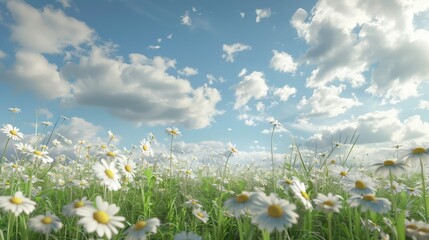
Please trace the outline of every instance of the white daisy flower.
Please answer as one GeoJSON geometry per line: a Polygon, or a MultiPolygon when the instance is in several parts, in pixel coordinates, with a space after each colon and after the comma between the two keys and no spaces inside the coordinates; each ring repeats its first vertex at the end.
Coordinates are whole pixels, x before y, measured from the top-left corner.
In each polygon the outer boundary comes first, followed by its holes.
{"type": "Polygon", "coordinates": [[[24,154],[28,154],[33,152],[34,150],[34,148],[29,144],[20,142],[15,144],[15,148],[20,151],[24,154]]]}
{"type": "Polygon", "coordinates": [[[63,225],[60,219],[55,215],[50,212],[47,212],[46,215],[39,215],[29,219],[29,228],[36,232],[38,232],[44,234],[48,234],[52,232],[56,232],[60,229],[61,229],[63,225]]]}
{"type": "Polygon", "coordinates": [[[189,208],[195,209],[198,208],[202,208],[202,206],[197,199],[189,198],[189,200],[184,203],[185,206],[189,208]]]}
{"type": "Polygon", "coordinates": [[[291,189],[294,193],[297,198],[301,200],[302,203],[307,210],[312,210],[313,208],[312,204],[311,203],[310,198],[307,192],[306,193],[306,188],[303,182],[296,180],[296,182],[295,180],[291,186],[291,189]]]}
{"type": "Polygon", "coordinates": [[[140,148],[143,156],[149,157],[153,157],[154,154],[151,146],[151,142],[146,139],[144,139],[140,141],[140,148]]]}
{"type": "Polygon", "coordinates": [[[53,161],[53,159],[49,156],[47,155],[50,154],[46,151],[40,150],[34,150],[30,153],[30,157],[34,160],[33,161],[41,160],[44,164],[48,163],[52,163],[53,161]]]}
{"type": "Polygon", "coordinates": [[[225,201],[224,206],[228,213],[233,215],[237,218],[238,218],[247,211],[250,211],[253,205],[258,204],[258,198],[262,198],[266,195],[260,192],[248,192],[244,191],[240,194],[236,195],[236,196],[225,201]]]}
{"type": "Polygon", "coordinates": [[[297,208],[294,204],[290,203],[286,200],[280,199],[272,192],[269,197],[264,196],[263,201],[259,202],[258,204],[253,206],[251,210],[253,214],[252,223],[256,224],[261,229],[267,230],[270,234],[273,230],[282,231],[296,223],[299,216],[293,211],[297,208]]]}
{"type": "Polygon", "coordinates": [[[348,176],[342,179],[344,184],[345,190],[349,192],[351,194],[357,195],[372,194],[376,192],[375,187],[374,189],[375,184],[372,178],[365,176],[362,174],[349,174],[348,176]]]}
{"type": "Polygon", "coordinates": [[[209,216],[206,211],[201,210],[203,209],[198,208],[194,208],[192,212],[194,216],[195,216],[204,223],[208,223],[207,222],[209,218],[209,216]]]}
{"type": "Polygon", "coordinates": [[[319,192],[317,198],[313,200],[315,203],[317,207],[317,209],[322,211],[326,213],[334,212],[339,213],[340,209],[342,206],[341,200],[343,199],[341,196],[337,195],[333,195],[332,193],[328,193],[328,195],[325,195],[319,192]]]}
{"type": "Polygon", "coordinates": [[[62,213],[66,216],[77,216],[76,214],[76,210],[82,207],[89,206],[87,207],[91,207],[93,204],[91,201],[87,200],[87,197],[82,197],[84,198],[74,200],[74,201],[69,204],[64,206],[62,210],[62,213]]]}
{"type": "Polygon", "coordinates": [[[118,166],[123,176],[124,176],[128,179],[134,179],[136,166],[135,162],[131,159],[119,159],[118,162],[118,166]]]}
{"type": "Polygon", "coordinates": [[[8,138],[13,140],[15,141],[23,139],[23,135],[20,131],[19,133],[19,128],[14,127],[10,124],[6,124],[1,130],[8,138]]]}
{"type": "Polygon", "coordinates": [[[378,198],[373,194],[367,194],[365,195],[355,195],[351,197],[348,201],[349,205],[352,207],[360,207],[361,212],[365,212],[369,210],[374,212],[381,213],[386,213],[391,210],[391,203],[388,199],[382,198],[378,198]]]}
{"type": "Polygon", "coordinates": [[[121,187],[119,180],[118,170],[115,167],[115,162],[108,163],[103,159],[102,158],[100,163],[96,163],[93,167],[95,174],[101,181],[101,184],[106,186],[109,190],[116,191],[120,189],[121,187]]]}
{"type": "Polygon", "coordinates": [[[415,161],[420,159],[423,160],[428,160],[429,158],[429,148],[425,147],[417,146],[419,147],[414,147],[408,150],[407,151],[404,155],[403,158],[408,165],[413,165],[418,161],[415,161]]]}
{"type": "Polygon", "coordinates": [[[407,171],[409,166],[404,162],[398,161],[393,159],[389,159],[381,162],[376,163],[371,166],[376,167],[375,171],[375,175],[383,177],[387,177],[391,174],[390,173],[394,176],[399,176],[405,172],[407,171]]]}
{"type": "Polygon", "coordinates": [[[33,211],[34,211],[36,204],[35,202],[23,196],[22,192],[18,191],[19,192],[16,192],[14,196],[0,196],[0,208],[4,211],[8,212],[12,212],[16,217],[22,213],[23,212],[28,215],[29,214],[33,211]]]}
{"type": "Polygon", "coordinates": [[[237,151],[236,145],[229,142],[227,146],[227,151],[226,149],[225,155],[228,156],[232,154],[232,155],[236,156],[238,153],[238,149],[237,151]]]}
{"type": "Polygon", "coordinates": [[[114,204],[110,204],[106,202],[99,196],[96,197],[95,207],[89,206],[81,207],[76,210],[76,214],[82,218],[78,222],[78,224],[82,224],[88,233],[96,232],[101,239],[105,235],[107,239],[111,239],[112,235],[118,233],[118,228],[123,228],[124,226],[123,221],[125,221],[125,218],[121,216],[115,216],[119,211],[121,209],[114,204]]]}
{"type": "Polygon", "coordinates": [[[192,232],[186,232],[184,231],[179,233],[174,236],[174,240],[202,240],[202,237],[192,232]]]}
{"type": "Polygon", "coordinates": [[[146,235],[149,233],[156,233],[157,231],[157,227],[160,226],[160,220],[157,218],[150,218],[152,219],[144,220],[140,221],[135,224],[129,228],[124,232],[126,236],[125,240],[142,240],[146,239],[146,235]]]}
{"type": "Polygon", "coordinates": [[[21,111],[21,109],[16,107],[12,107],[14,108],[9,108],[8,110],[13,113],[20,113],[21,111]]]}
{"type": "Polygon", "coordinates": [[[281,187],[285,190],[284,191],[288,190],[292,186],[294,181],[299,180],[294,177],[292,177],[292,179],[287,178],[278,180],[277,182],[277,186],[281,187]]]}
{"type": "Polygon", "coordinates": [[[181,136],[181,131],[177,128],[175,127],[171,128],[169,127],[165,130],[167,134],[172,136],[175,137],[181,136]]]}

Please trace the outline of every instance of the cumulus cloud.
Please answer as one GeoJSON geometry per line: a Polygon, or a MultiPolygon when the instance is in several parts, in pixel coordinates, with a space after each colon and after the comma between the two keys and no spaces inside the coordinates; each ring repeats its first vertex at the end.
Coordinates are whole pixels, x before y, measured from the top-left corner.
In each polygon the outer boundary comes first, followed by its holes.
{"type": "Polygon", "coordinates": [[[76,79],[73,89],[74,94],[62,101],[66,104],[78,103],[79,104],[96,106],[104,108],[116,116],[139,123],[153,124],[181,124],[188,128],[202,128],[208,126],[213,121],[213,117],[219,113],[216,109],[216,105],[221,99],[220,93],[214,88],[204,87],[192,88],[188,80],[174,77],[167,73],[168,69],[175,68],[176,61],[167,58],[159,57],[149,58],[140,54],[129,54],[130,63],[126,63],[117,58],[109,58],[101,48],[93,48],[91,55],[81,57],[79,64],[69,63],[63,69],[62,74],[70,79],[76,79]]]}
{"type": "Polygon", "coordinates": [[[198,74],[198,70],[187,66],[183,69],[178,71],[178,72],[180,75],[189,76],[197,75],[198,74]]]}
{"type": "Polygon", "coordinates": [[[84,23],[66,15],[60,10],[55,10],[48,6],[40,10],[36,9],[24,2],[18,1],[7,1],[7,7],[16,23],[11,26],[11,39],[19,44],[19,46],[27,51],[38,53],[61,53],[63,49],[69,46],[77,48],[82,44],[93,42],[94,32],[84,23]]]}
{"type": "Polygon", "coordinates": [[[286,102],[289,98],[291,96],[295,94],[296,94],[297,90],[296,88],[286,85],[284,87],[280,88],[276,88],[272,94],[279,97],[281,101],[286,102]]]}
{"type": "Polygon", "coordinates": [[[192,20],[190,16],[188,11],[187,10],[183,16],[181,16],[181,24],[184,25],[188,26],[192,26],[192,20]]]}
{"type": "Polygon", "coordinates": [[[162,47],[159,45],[150,45],[149,44],[148,49],[152,49],[157,50],[155,49],[159,49],[162,47]]]}
{"type": "Polygon", "coordinates": [[[429,101],[421,100],[420,101],[418,105],[418,109],[422,109],[429,110],[429,101]]]}
{"type": "Polygon", "coordinates": [[[270,67],[277,71],[282,72],[288,72],[293,73],[295,72],[297,67],[297,63],[295,63],[292,57],[292,56],[285,52],[279,52],[275,50],[273,52],[273,56],[270,61],[270,67]]]}
{"type": "Polygon", "coordinates": [[[302,98],[298,106],[299,110],[307,106],[311,107],[311,112],[303,115],[306,117],[313,117],[317,116],[332,117],[337,116],[345,112],[352,107],[362,105],[355,96],[352,100],[352,98],[341,98],[340,95],[344,89],[343,85],[338,87],[334,86],[329,86],[327,87],[323,86],[313,90],[313,95],[308,99],[305,97],[302,98]]]}
{"type": "Polygon", "coordinates": [[[1,50],[0,51],[0,59],[5,57],[6,55],[6,53],[1,50]]]}
{"type": "Polygon", "coordinates": [[[297,9],[291,20],[292,26],[297,30],[298,36],[307,43],[308,49],[301,59],[314,68],[306,83],[307,87],[319,87],[336,80],[350,83],[354,87],[362,86],[368,81],[364,76],[370,76],[370,84],[366,91],[373,95],[381,97],[387,101],[396,102],[418,95],[418,87],[423,81],[429,81],[429,70],[426,66],[429,61],[429,32],[416,26],[413,21],[418,15],[429,10],[429,1],[391,1],[384,3],[379,2],[354,0],[348,1],[318,0],[310,15],[303,9],[297,9]]]}
{"type": "Polygon", "coordinates": [[[234,60],[235,54],[242,51],[251,50],[251,46],[239,43],[236,43],[231,45],[223,44],[223,52],[222,58],[223,58],[228,62],[234,62],[234,60]]]}
{"type": "Polygon", "coordinates": [[[242,81],[239,82],[237,86],[235,86],[235,91],[236,101],[234,105],[234,109],[237,109],[247,104],[248,101],[253,98],[256,99],[260,99],[266,96],[268,92],[268,87],[265,81],[265,75],[261,72],[256,71],[244,76],[242,81]]]}
{"type": "Polygon", "coordinates": [[[71,7],[70,0],[55,0],[58,2],[62,4],[63,8],[67,8],[71,7]]]}
{"type": "Polygon", "coordinates": [[[257,9],[255,10],[256,14],[256,21],[258,24],[261,20],[269,18],[271,15],[271,11],[268,7],[267,9],[257,9]]]}
{"type": "Polygon", "coordinates": [[[241,19],[242,18],[246,17],[245,16],[245,13],[244,12],[240,12],[241,19]]]}

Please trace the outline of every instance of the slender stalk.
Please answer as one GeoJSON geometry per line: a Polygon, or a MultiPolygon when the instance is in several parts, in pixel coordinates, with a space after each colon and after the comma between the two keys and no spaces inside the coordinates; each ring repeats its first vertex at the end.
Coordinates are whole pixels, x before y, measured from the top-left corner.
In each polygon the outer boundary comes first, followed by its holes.
{"type": "Polygon", "coordinates": [[[332,237],[332,212],[331,212],[327,214],[328,224],[328,239],[330,240],[334,239],[332,237]]]}
{"type": "Polygon", "coordinates": [[[232,152],[230,152],[227,157],[224,168],[222,175],[223,181],[225,178],[227,169],[227,165],[230,157],[232,154],[232,152]]]}
{"type": "Polygon", "coordinates": [[[274,124],[273,123],[273,127],[272,129],[270,142],[271,154],[272,171],[273,190],[274,193],[276,191],[276,187],[275,172],[274,158],[273,147],[273,137],[276,125],[274,124]]]}
{"type": "Polygon", "coordinates": [[[389,170],[390,187],[392,200],[393,210],[394,211],[395,225],[397,225],[398,221],[397,203],[397,200],[394,192],[393,181],[393,175],[391,170],[389,170]]]}
{"type": "Polygon", "coordinates": [[[421,157],[419,158],[421,170],[422,183],[423,199],[423,203],[425,211],[425,221],[427,221],[429,216],[429,214],[426,202],[427,201],[426,188],[425,178],[424,169],[424,165],[421,157]]]}
{"type": "Polygon", "coordinates": [[[170,153],[169,157],[170,163],[169,174],[171,178],[172,175],[172,159],[173,159],[172,155],[173,147],[173,142],[174,136],[172,133],[171,138],[170,149],[170,153]]]}
{"type": "Polygon", "coordinates": [[[1,160],[0,170],[0,174],[2,173],[2,169],[4,162],[4,158],[8,144],[11,138],[8,138],[6,142],[5,146],[3,150],[2,156],[0,162],[1,160]]]}

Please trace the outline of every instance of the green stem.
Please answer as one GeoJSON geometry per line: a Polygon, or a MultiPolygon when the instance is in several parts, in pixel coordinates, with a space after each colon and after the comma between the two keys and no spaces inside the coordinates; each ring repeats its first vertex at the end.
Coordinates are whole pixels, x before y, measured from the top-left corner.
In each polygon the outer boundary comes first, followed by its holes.
{"type": "Polygon", "coordinates": [[[222,179],[223,178],[222,180],[226,179],[225,178],[227,169],[227,165],[230,157],[232,154],[232,153],[231,151],[227,157],[224,168],[222,175],[222,179]]]}
{"type": "Polygon", "coordinates": [[[424,167],[423,162],[421,158],[419,158],[421,170],[422,183],[423,197],[423,203],[425,210],[425,221],[427,221],[429,216],[429,214],[426,202],[427,200],[426,189],[425,176],[424,171],[424,167]]]}
{"type": "Polygon", "coordinates": [[[332,212],[331,212],[327,214],[328,224],[328,239],[330,240],[334,239],[332,237],[332,212]]]}
{"type": "Polygon", "coordinates": [[[170,162],[170,166],[169,170],[170,178],[172,175],[172,159],[173,143],[174,136],[172,133],[171,137],[170,150],[170,154],[169,158],[170,162]]]}
{"type": "Polygon", "coordinates": [[[6,142],[5,147],[4,147],[1,159],[0,171],[0,175],[2,173],[2,169],[4,162],[4,155],[5,157],[7,147],[9,142],[11,138],[8,138],[6,142]]]}
{"type": "Polygon", "coordinates": [[[273,128],[271,134],[270,144],[271,148],[271,156],[272,170],[272,174],[273,188],[273,192],[277,191],[276,190],[276,187],[275,172],[274,158],[273,147],[273,137],[276,125],[274,123],[273,128]]]}

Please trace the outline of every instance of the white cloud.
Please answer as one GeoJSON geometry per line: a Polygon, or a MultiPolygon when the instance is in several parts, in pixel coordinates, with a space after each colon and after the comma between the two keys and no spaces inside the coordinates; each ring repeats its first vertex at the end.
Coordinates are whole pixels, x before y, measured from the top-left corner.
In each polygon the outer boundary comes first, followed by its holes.
{"type": "Polygon", "coordinates": [[[181,24],[184,25],[188,26],[192,26],[192,20],[190,16],[189,17],[189,13],[187,10],[183,16],[181,16],[181,24]]]}
{"type": "Polygon", "coordinates": [[[258,23],[262,20],[270,17],[271,15],[271,11],[268,7],[267,9],[257,9],[255,10],[256,14],[256,22],[258,23]]]}
{"type": "Polygon", "coordinates": [[[29,90],[35,93],[39,98],[52,99],[67,96],[71,88],[70,83],[63,78],[58,71],[58,67],[54,64],[48,62],[48,60],[41,54],[22,51],[18,51],[16,54],[15,66],[11,69],[6,71],[4,81],[8,81],[11,84],[20,89],[29,90]]]}
{"type": "Polygon", "coordinates": [[[67,8],[71,7],[70,0],[55,0],[60,3],[61,3],[64,9],[67,8]]]}
{"type": "Polygon", "coordinates": [[[1,50],[0,51],[0,59],[5,57],[6,55],[6,53],[1,50]]]}
{"type": "Polygon", "coordinates": [[[429,110],[429,101],[421,100],[420,101],[418,105],[418,109],[422,109],[429,110]]]}
{"type": "Polygon", "coordinates": [[[297,30],[299,37],[303,39],[309,47],[304,55],[300,58],[306,63],[314,67],[312,73],[307,79],[307,87],[319,87],[336,80],[349,82],[353,87],[361,86],[367,82],[365,75],[371,76],[370,86],[366,91],[376,96],[382,97],[387,101],[395,102],[418,95],[418,87],[423,81],[429,81],[429,70],[425,63],[429,62],[429,31],[422,29],[417,29],[414,23],[414,18],[421,13],[429,10],[429,1],[390,1],[385,3],[354,0],[348,1],[319,0],[313,9],[310,18],[305,10],[298,8],[291,20],[292,26],[297,30]]]}
{"type": "Polygon", "coordinates": [[[251,50],[251,48],[250,46],[239,43],[236,43],[231,45],[223,44],[223,52],[224,52],[222,56],[227,62],[234,62],[234,55],[238,52],[244,51],[247,50],[251,50]]]}
{"type": "Polygon", "coordinates": [[[279,52],[275,50],[273,52],[273,56],[270,61],[270,67],[276,70],[276,71],[293,73],[295,72],[297,67],[297,63],[295,63],[292,57],[292,56],[285,52],[279,52]]]}
{"type": "Polygon", "coordinates": [[[39,116],[41,117],[42,116],[46,117],[46,119],[51,119],[53,116],[52,112],[51,112],[46,108],[39,108],[37,111],[39,116]]]}
{"type": "Polygon", "coordinates": [[[268,92],[268,86],[266,85],[264,73],[255,71],[248,75],[244,76],[243,80],[235,87],[235,91],[236,101],[234,105],[234,109],[237,109],[247,104],[248,101],[252,98],[256,99],[260,99],[266,96],[268,92]]]}
{"type": "Polygon", "coordinates": [[[160,49],[162,47],[158,45],[150,45],[149,44],[148,49],[155,49],[153,50],[157,49],[160,49]]]}
{"type": "Polygon", "coordinates": [[[247,69],[245,68],[243,68],[238,75],[238,77],[243,77],[246,73],[247,75],[247,69]]]}
{"type": "Polygon", "coordinates": [[[198,70],[187,66],[183,69],[178,71],[179,74],[186,76],[191,76],[196,75],[198,74],[198,70]]]}
{"type": "Polygon", "coordinates": [[[71,17],[67,16],[60,10],[53,9],[49,6],[40,11],[36,9],[24,2],[18,1],[7,1],[7,7],[11,13],[15,23],[11,25],[12,35],[11,36],[12,40],[17,42],[21,48],[23,48],[27,51],[38,53],[61,53],[66,47],[70,46],[77,48],[82,44],[93,42],[94,35],[93,30],[89,28],[86,24],[71,17]]]}
{"type": "Polygon", "coordinates": [[[340,95],[343,90],[343,86],[335,87],[337,86],[329,86],[327,87],[323,86],[313,90],[313,95],[308,99],[304,97],[301,100],[298,106],[299,110],[306,106],[311,106],[311,112],[303,115],[306,117],[323,116],[328,117],[332,117],[337,116],[345,112],[352,107],[361,105],[361,104],[356,97],[354,99],[348,98],[341,98],[340,95]]]}
{"type": "Polygon", "coordinates": [[[216,109],[216,105],[221,99],[220,94],[216,88],[204,87],[193,88],[188,80],[174,77],[167,73],[168,69],[175,68],[175,61],[167,58],[159,57],[149,58],[140,54],[130,54],[130,63],[125,63],[119,58],[108,58],[101,48],[93,48],[91,55],[81,57],[79,64],[69,63],[63,69],[62,74],[69,79],[76,79],[73,90],[73,95],[63,100],[65,104],[75,103],[103,107],[116,116],[139,123],[150,124],[181,124],[188,128],[202,128],[210,125],[215,115],[220,114],[216,109]]]}
{"type": "Polygon", "coordinates": [[[242,18],[246,17],[245,16],[245,13],[244,12],[240,12],[241,19],[242,18]]]}
{"type": "Polygon", "coordinates": [[[256,110],[259,112],[263,112],[265,110],[265,106],[264,103],[260,102],[256,102],[258,103],[255,105],[256,110]]]}
{"type": "Polygon", "coordinates": [[[296,88],[285,85],[284,87],[280,88],[276,88],[273,93],[274,95],[279,97],[281,101],[286,102],[289,98],[291,96],[295,94],[296,94],[297,90],[296,88]]]}

